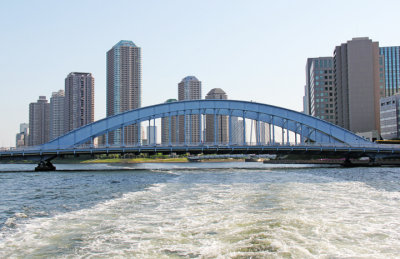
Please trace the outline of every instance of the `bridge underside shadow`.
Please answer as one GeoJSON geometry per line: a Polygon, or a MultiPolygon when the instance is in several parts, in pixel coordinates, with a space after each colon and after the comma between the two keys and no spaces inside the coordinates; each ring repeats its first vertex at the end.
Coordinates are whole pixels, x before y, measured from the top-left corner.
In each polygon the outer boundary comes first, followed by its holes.
{"type": "MultiPolygon", "coordinates": [[[[309,145],[301,146],[237,146],[233,147],[223,146],[198,146],[186,147],[182,146],[178,147],[167,146],[163,147],[157,146],[126,147],[122,148],[116,147],[81,149],[48,150],[46,151],[33,151],[21,153],[14,153],[8,156],[2,156],[1,159],[22,159],[39,161],[38,171],[42,171],[55,170],[51,164],[51,160],[57,157],[71,157],[88,156],[94,158],[99,155],[110,155],[117,154],[123,156],[127,154],[139,155],[144,154],[153,155],[157,154],[196,155],[212,155],[217,154],[236,155],[240,154],[251,155],[276,155],[280,157],[291,155],[300,156],[306,159],[310,159],[316,156],[327,158],[344,158],[347,162],[347,166],[351,166],[350,159],[357,159],[363,157],[369,157],[373,163],[376,159],[391,158],[400,158],[400,150],[395,150],[378,146],[372,147],[341,147],[313,146],[309,145]]],[[[335,164],[343,164],[340,161],[335,164]]]]}

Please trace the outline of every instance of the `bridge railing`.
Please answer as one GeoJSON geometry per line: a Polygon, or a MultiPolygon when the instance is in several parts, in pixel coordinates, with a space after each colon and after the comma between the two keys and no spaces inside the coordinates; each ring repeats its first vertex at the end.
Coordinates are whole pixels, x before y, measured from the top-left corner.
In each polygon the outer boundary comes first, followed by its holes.
{"type": "Polygon", "coordinates": [[[195,142],[197,143],[179,143],[163,144],[159,143],[153,144],[144,144],[116,145],[99,145],[83,144],[75,146],[70,146],[64,147],[56,145],[54,147],[48,146],[44,149],[40,146],[33,146],[14,148],[2,149],[1,152],[19,152],[61,150],[69,150],[73,149],[76,150],[99,149],[127,149],[131,148],[148,149],[183,147],[187,147],[222,148],[231,148],[233,149],[243,147],[263,147],[267,148],[274,147],[291,147],[336,148],[386,148],[399,149],[400,145],[376,144],[377,143],[365,144],[356,144],[349,146],[348,144],[338,143],[333,144],[331,143],[297,143],[293,142],[283,143],[259,143],[255,142],[237,143],[219,143],[209,142],[201,143],[195,142]]]}

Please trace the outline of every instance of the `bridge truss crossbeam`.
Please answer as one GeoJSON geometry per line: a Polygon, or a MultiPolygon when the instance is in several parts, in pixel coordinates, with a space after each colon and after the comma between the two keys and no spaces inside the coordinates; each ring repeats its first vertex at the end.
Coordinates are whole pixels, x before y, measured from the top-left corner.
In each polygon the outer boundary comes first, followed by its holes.
{"type": "MultiPolygon", "coordinates": [[[[251,102],[228,100],[193,100],[160,104],[129,111],[100,120],[70,132],[41,146],[42,151],[53,148],[61,149],[75,147],[87,143],[93,145],[94,139],[103,136],[105,146],[116,144],[121,146],[130,145],[142,145],[140,126],[148,120],[149,125],[156,126],[156,118],[169,122],[163,124],[167,131],[166,138],[161,144],[178,145],[189,145],[195,144],[200,145],[210,141],[215,145],[220,144],[235,145],[248,145],[254,133],[255,145],[273,145],[277,143],[284,144],[294,140],[296,144],[307,143],[317,143],[344,144],[348,146],[360,144],[372,144],[367,140],[351,132],[322,120],[294,111],[274,106],[251,102]],[[234,138],[234,132],[237,136],[238,123],[233,124],[233,118],[237,122],[240,117],[241,124],[241,142],[234,138]],[[226,123],[228,139],[221,139],[222,125],[222,120],[226,123]],[[213,136],[212,140],[207,139],[204,133],[207,127],[212,127],[213,127],[213,136]],[[209,116],[213,116],[213,124],[207,125],[209,116]],[[277,141],[280,136],[281,141],[277,141]],[[129,140],[128,135],[132,136],[129,140]],[[131,135],[133,131],[135,136],[131,135]]],[[[155,139],[155,130],[153,134],[155,139]]]]}

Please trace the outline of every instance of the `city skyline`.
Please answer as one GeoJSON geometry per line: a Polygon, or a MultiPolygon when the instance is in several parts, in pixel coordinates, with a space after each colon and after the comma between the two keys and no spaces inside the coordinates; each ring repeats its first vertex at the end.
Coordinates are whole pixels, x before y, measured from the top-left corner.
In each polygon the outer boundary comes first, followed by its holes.
{"type": "Polygon", "coordinates": [[[80,4],[82,14],[88,14],[72,21],[68,17],[71,10],[75,10],[74,5],[60,3],[55,6],[48,1],[24,2],[2,4],[4,13],[1,18],[5,41],[1,42],[2,68],[3,74],[0,80],[1,89],[14,89],[3,94],[0,101],[2,110],[13,109],[12,116],[2,113],[2,127],[0,131],[0,146],[14,146],[19,124],[28,121],[28,104],[43,94],[49,98],[52,92],[62,88],[65,74],[71,71],[89,71],[96,78],[95,121],[106,116],[106,70],[104,53],[119,40],[131,40],[143,49],[143,106],[161,103],[174,91],[177,81],[189,74],[197,75],[204,83],[204,93],[214,88],[223,88],[235,100],[251,100],[301,111],[305,80],[304,71],[304,62],[308,57],[332,55],[334,47],[355,37],[368,37],[384,46],[400,46],[400,38],[394,32],[396,7],[400,5],[394,1],[386,1],[392,8],[383,14],[376,14],[377,4],[373,1],[358,1],[346,2],[346,9],[340,8],[341,4],[333,6],[315,1],[296,3],[289,1],[278,3],[257,1],[250,4],[232,1],[216,3],[209,1],[198,3],[188,3],[181,1],[155,4],[120,1],[126,8],[120,13],[116,12],[118,5],[96,4],[93,0],[80,4]],[[339,11],[343,16],[334,27],[331,21],[339,11]],[[67,37],[69,31],[81,36],[80,42],[67,37]],[[371,17],[384,21],[389,27],[381,28],[371,17]],[[126,15],[134,9],[139,11],[137,16],[126,15]],[[192,12],[184,13],[189,7],[192,12]],[[84,29],[79,33],[77,26],[84,29]]]}

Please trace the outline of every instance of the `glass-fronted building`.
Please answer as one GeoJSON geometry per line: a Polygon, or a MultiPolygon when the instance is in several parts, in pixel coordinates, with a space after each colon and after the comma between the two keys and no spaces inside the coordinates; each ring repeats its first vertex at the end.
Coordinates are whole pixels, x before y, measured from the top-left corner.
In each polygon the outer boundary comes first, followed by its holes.
{"type": "Polygon", "coordinates": [[[399,93],[400,83],[400,46],[394,46],[390,47],[380,47],[379,50],[381,56],[383,56],[384,70],[379,72],[384,75],[384,79],[381,79],[381,83],[385,85],[385,96],[391,96],[395,94],[399,93]]]}

